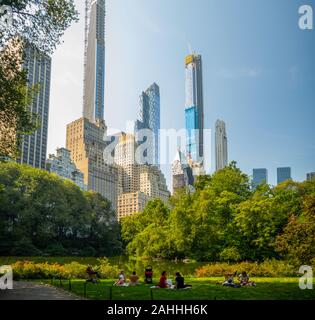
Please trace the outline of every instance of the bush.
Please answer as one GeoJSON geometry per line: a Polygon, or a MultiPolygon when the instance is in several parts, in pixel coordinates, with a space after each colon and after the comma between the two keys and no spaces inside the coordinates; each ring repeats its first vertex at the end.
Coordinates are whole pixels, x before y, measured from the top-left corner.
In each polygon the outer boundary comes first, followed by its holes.
{"type": "Polygon", "coordinates": [[[298,271],[295,267],[284,261],[271,260],[267,260],[259,264],[260,263],[255,262],[243,262],[234,264],[222,263],[216,263],[207,265],[200,268],[196,269],[195,274],[198,277],[211,277],[222,276],[227,273],[230,273],[246,271],[250,276],[269,277],[285,277],[296,276],[298,271]]]}
{"type": "Polygon", "coordinates": [[[74,278],[83,279],[87,277],[86,268],[88,267],[77,262],[71,262],[70,264],[66,264],[63,266],[64,270],[64,276],[66,276],[68,278],[74,278]]]}
{"type": "Polygon", "coordinates": [[[96,267],[96,269],[100,274],[101,278],[107,279],[111,278],[115,278],[117,277],[119,273],[119,269],[118,266],[112,266],[107,258],[99,258],[98,260],[97,258],[98,264],[96,267]]]}
{"type": "MultiPolygon", "coordinates": [[[[56,278],[69,279],[73,278],[80,279],[86,279],[87,275],[86,270],[87,266],[83,264],[77,262],[73,262],[62,265],[57,263],[51,264],[47,262],[43,263],[38,263],[27,261],[18,261],[12,264],[14,278],[15,280],[22,279],[47,279],[56,278]]],[[[93,268],[100,273],[101,278],[116,278],[119,272],[118,266],[112,266],[106,258],[101,258],[103,259],[98,259],[98,264],[93,268]]]]}

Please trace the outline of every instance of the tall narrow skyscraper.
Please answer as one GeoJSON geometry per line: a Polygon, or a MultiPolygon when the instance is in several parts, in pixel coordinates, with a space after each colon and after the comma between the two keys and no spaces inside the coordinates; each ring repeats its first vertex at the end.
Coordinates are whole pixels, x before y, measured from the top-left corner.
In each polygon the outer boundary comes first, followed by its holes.
{"type": "Polygon", "coordinates": [[[38,129],[32,134],[23,136],[21,143],[21,149],[20,157],[18,160],[19,163],[25,164],[45,170],[47,147],[48,124],[51,74],[51,58],[30,46],[26,46],[25,51],[24,49],[26,59],[23,68],[27,70],[28,84],[31,87],[39,84],[39,92],[30,106],[30,111],[38,116],[38,129]]]}
{"type": "Polygon", "coordinates": [[[148,140],[148,148],[145,155],[148,161],[148,163],[159,167],[160,163],[159,155],[160,151],[159,145],[160,143],[159,133],[160,127],[160,90],[158,85],[154,82],[147,90],[141,94],[140,98],[139,109],[139,120],[136,121],[135,126],[135,131],[136,141],[140,144],[148,140]],[[148,129],[152,132],[149,137],[141,134],[141,129],[148,129]]]}
{"type": "Polygon", "coordinates": [[[216,120],[215,145],[216,165],[216,171],[220,170],[227,166],[228,164],[228,155],[227,138],[225,122],[220,120],[216,120]]]}
{"type": "Polygon", "coordinates": [[[105,8],[105,0],[86,0],[85,31],[84,69],[84,86],[83,109],[83,117],[94,123],[97,119],[104,120],[105,72],[105,17],[106,13],[105,8]]]}
{"type": "Polygon", "coordinates": [[[202,58],[201,60],[201,55],[197,55],[193,54],[186,57],[185,62],[185,76],[186,94],[185,113],[187,137],[186,148],[186,153],[188,161],[203,163],[204,159],[204,116],[203,93],[202,58]]]}

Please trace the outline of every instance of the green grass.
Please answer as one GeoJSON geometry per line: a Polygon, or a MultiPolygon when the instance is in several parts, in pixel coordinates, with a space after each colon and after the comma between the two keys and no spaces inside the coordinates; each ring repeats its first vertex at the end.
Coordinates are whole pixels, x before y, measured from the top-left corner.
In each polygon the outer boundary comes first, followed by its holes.
{"type": "MultiPolygon", "coordinates": [[[[257,283],[256,287],[231,288],[221,286],[222,278],[199,278],[188,279],[187,277],[186,282],[193,285],[193,289],[183,290],[157,289],[152,289],[153,299],[156,300],[315,300],[315,290],[301,290],[298,285],[298,278],[251,278],[257,283]]],[[[95,300],[110,300],[110,288],[112,289],[112,300],[151,300],[151,292],[150,285],[142,285],[135,287],[113,287],[114,280],[103,280],[98,284],[87,283],[87,298],[95,300]]],[[[80,296],[84,296],[84,280],[71,280],[71,291],[80,296]]],[[[62,283],[62,289],[69,290],[69,283],[65,279],[62,283]]],[[[54,286],[60,286],[59,280],[54,280],[54,286]]],[[[50,281],[41,281],[45,283],[50,283],[50,281]]]]}

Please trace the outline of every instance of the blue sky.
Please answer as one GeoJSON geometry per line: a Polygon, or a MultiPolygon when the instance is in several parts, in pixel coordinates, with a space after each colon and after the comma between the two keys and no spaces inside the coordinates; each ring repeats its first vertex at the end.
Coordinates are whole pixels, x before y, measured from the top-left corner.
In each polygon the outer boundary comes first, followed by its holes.
{"type": "MultiPolygon", "coordinates": [[[[203,57],[205,128],[214,129],[215,120],[220,118],[226,122],[228,138],[229,160],[236,160],[243,171],[250,174],[253,168],[267,167],[271,184],[276,183],[276,167],[281,166],[291,166],[293,178],[300,181],[305,179],[306,172],[315,171],[315,135],[314,130],[315,114],[315,30],[302,31],[298,27],[299,5],[312,4],[315,11],[315,2],[306,0],[159,0],[107,0],[105,121],[109,127],[125,130],[127,121],[135,120],[138,116],[138,102],[140,93],[155,81],[161,88],[161,127],[180,129],[184,127],[185,84],[184,69],[184,58],[189,52],[189,46],[203,57]]],[[[63,43],[53,56],[53,65],[48,150],[52,154],[56,147],[65,146],[65,125],[82,115],[83,49],[83,32],[84,28],[83,1],[76,1],[82,20],[66,32],[63,43]]],[[[212,172],[214,167],[214,145],[206,147],[207,157],[207,170],[212,172]]],[[[168,183],[171,188],[170,167],[163,167],[168,183]]]]}

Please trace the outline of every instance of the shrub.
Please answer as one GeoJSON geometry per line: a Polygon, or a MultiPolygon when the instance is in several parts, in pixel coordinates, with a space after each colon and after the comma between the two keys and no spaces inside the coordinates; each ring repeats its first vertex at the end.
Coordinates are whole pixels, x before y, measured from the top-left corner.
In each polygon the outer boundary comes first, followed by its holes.
{"type": "MultiPolygon", "coordinates": [[[[51,264],[47,262],[43,263],[38,263],[27,261],[18,261],[12,264],[13,272],[15,280],[22,279],[49,279],[54,278],[71,279],[69,278],[83,279],[87,278],[86,270],[87,266],[83,264],[77,262],[73,262],[62,265],[57,263],[51,264]]],[[[109,262],[107,258],[98,259],[98,264],[93,268],[100,273],[101,278],[116,278],[119,272],[118,266],[112,266],[109,262]]]]}
{"type": "Polygon", "coordinates": [[[259,264],[258,262],[242,262],[234,264],[222,263],[217,263],[206,265],[202,267],[195,270],[195,275],[198,277],[211,277],[222,276],[227,273],[230,273],[246,271],[250,276],[271,277],[277,277],[296,276],[298,271],[295,267],[284,261],[271,260],[267,260],[259,264]]]}
{"type": "Polygon", "coordinates": [[[72,262],[68,264],[66,264],[63,266],[64,270],[64,276],[68,278],[74,278],[83,279],[87,277],[86,269],[87,267],[77,262],[72,262]]]}
{"type": "Polygon", "coordinates": [[[110,278],[115,278],[118,276],[119,270],[118,266],[112,266],[107,258],[103,257],[105,258],[101,258],[97,259],[98,263],[98,264],[95,268],[100,274],[101,278],[107,279],[110,278]]]}

